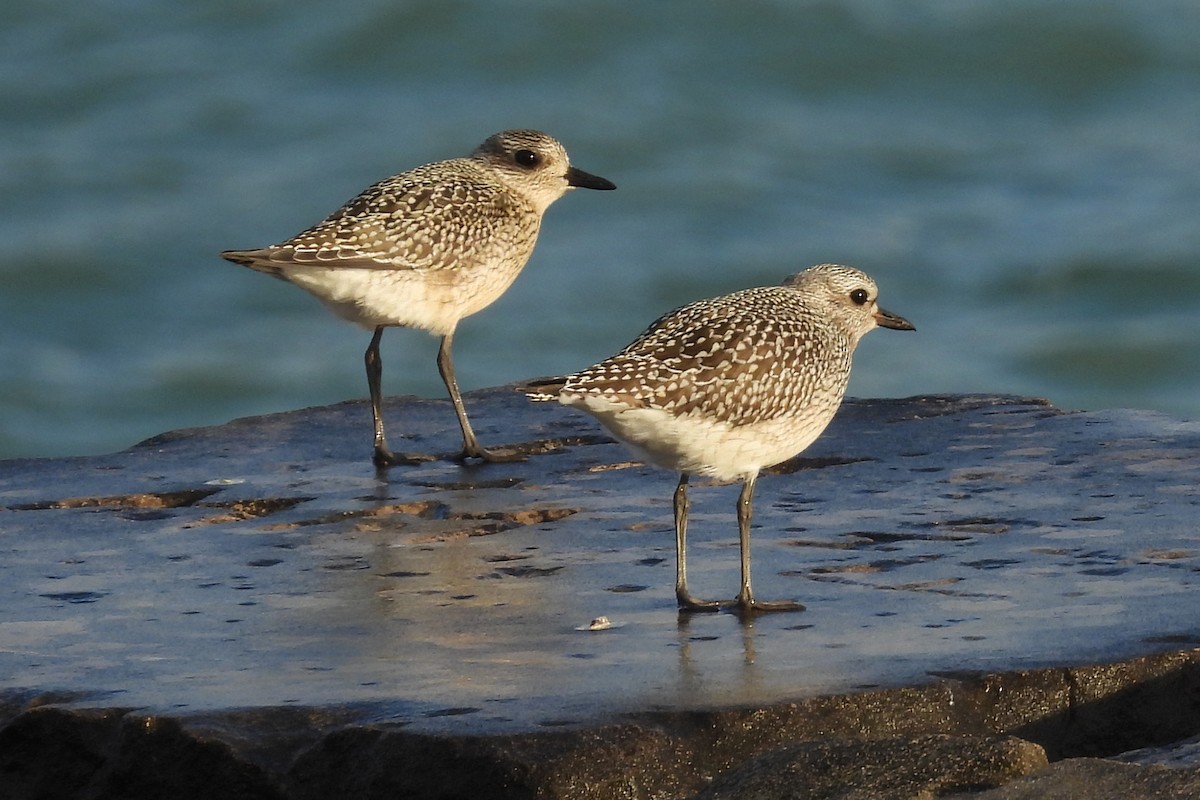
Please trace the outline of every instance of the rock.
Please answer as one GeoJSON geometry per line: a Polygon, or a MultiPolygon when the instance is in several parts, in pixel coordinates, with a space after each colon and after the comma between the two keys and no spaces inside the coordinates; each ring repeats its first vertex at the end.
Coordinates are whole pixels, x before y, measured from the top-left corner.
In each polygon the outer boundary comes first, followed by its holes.
{"type": "Polygon", "coordinates": [[[166,797],[183,800],[219,797],[231,800],[280,800],[283,796],[261,770],[242,759],[224,742],[199,739],[184,732],[177,719],[126,714],[119,710],[67,711],[54,708],[42,708],[23,714],[0,731],[0,795],[9,798],[121,798],[125,800],[155,800],[166,797]]]}
{"type": "Polygon", "coordinates": [[[301,756],[287,778],[293,797],[304,800],[338,797],[384,798],[399,797],[424,798],[570,798],[574,800],[597,800],[617,798],[685,797],[703,783],[681,742],[659,731],[635,726],[614,726],[591,730],[495,737],[433,737],[406,735],[402,731],[357,728],[345,730],[324,739],[319,745],[301,756]]]}
{"type": "Polygon", "coordinates": [[[1000,788],[977,793],[948,795],[942,800],[1193,800],[1200,796],[1200,771],[1194,768],[1178,770],[1157,766],[1143,766],[1100,759],[1081,758],[1064,760],[1000,788]]]}
{"type": "Polygon", "coordinates": [[[1040,746],[1011,737],[975,737],[927,735],[908,738],[877,740],[828,739],[791,746],[759,758],[720,775],[709,788],[696,795],[695,800],[908,800],[912,798],[939,797],[953,790],[997,787],[1046,765],[1046,755],[1040,746]]]}
{"type": "Polygon", "coordinates": [[[1166,745],[1155,747],[1141,748],[1119,754],[1114,759],[1126,762],[1140,764],[1153,764],[1175,768],[1194,767],[1200,767],[1200,735],[1166,745]]]}
{"type": "MultiPolygon", "coordinates": [[[[552,405],[532,406],[514,392],[489,389],[468,398],[484,443],[515,445],[533,456],[523,463],[464,467],[444,460],[377,473],[370,464],[366,405],[350,403],[165,434],[121,453],[86,458],[0,462],[0,538],[5,548],[4,602],[0,606],[0,797],[456,797],[685,798],[731,785],[767,786],[770,771],[872,763],[877,791],[967,791],[954,776],[991,775],[1018,762],[1010,748],[1041,747],[1052,762],[1175,743],[1200,729],[1200,631],[1196,627],[1195,487],[1200,476],[1200,426],[1142,412],[1064,413],[1039,400],[988,395],[849,402],[814,448],[760,479],[753,543],[759,595],[799,597],[810,607],[805,614],[677,616],[674,607],[669,475],[637,465],[586,417],[552,405]],[[614,624],[589,631],[588,621],[603,616],[614,624]]],[[[698,593],[732,595],[737,582],[734,488],[695,486],[689,567],[698,593]]],[[[387,413],[416,432],[400,449],[449,454],[460,436],[447,403],[392,398],[387,413]]]]}
{"type": "MultiPolygon", "coordinates": [[[[283,708],[152,716],[130,710],[44,706],[36,696],[0,732],[0,797],[202,797],[218,789],[220,796],[255,798],[382,798],[527,797],[602,800],[617,798],[663,798],[772,796],[792,785],[819,797],[921,797],[998,785],[1045,762],[1043,745],[1089,750],[1114,741],[1108,731],[1094,744],[1082,732],[1099,730],[1059,687],[1095,674],[1096,666],[1077,671],[1056,669],[946,679],[935,685],[874,690],[750,708],[629,713],[621,723],[513,734],[479,734],[462,725],[457,733],[434,734],[370,720],[377,707],[283,708]],[[1018,729],[1048,735],[1042,743],[1026,742],[1007,735],[1018,729]]],[[[1118,721],[1127,720],[1123,742],[1162,741],[1178,730],[1193,730],[1200,715],[1200,652],[1158,654],[1104,667],[1108,695],[1091,699],[1118,721]],[[1137,713],[1139,707],[1162,708],[1174,698],[1174,713],[1159,719],[1137,713]]]]}

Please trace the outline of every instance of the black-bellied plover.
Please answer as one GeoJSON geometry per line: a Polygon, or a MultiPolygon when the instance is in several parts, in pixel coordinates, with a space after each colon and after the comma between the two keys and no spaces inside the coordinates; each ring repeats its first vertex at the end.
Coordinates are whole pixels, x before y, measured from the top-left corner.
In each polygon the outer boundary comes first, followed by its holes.
{"type": "Polygon", "coordinates": [[[463,436],[462,459],[473,457],[493,461],[517,459],[519,454],[491,451],[480,446],[469,422],[455,377],[451,347],[458,321],[490,305],[509,287],[531,256],[545,209],[572,188],[615,189],[612,182],[573,167],[561,143],[539,131],[511,130],[492,135],[467,157],[428,164],[373,184],[320,223],[279,244],[259,249],[223,251],[223,258],[290,282],[313,294],[338,316],[374,331],[365,359],[374,423],[374,462],[382,467],[428,459],[397,454],[387,448],[381,411],[381,367],[379,343],[386,326],[420,328],[442,337],[436,362],[453,404],[463,436]]]}
{"type": "Polygon", "coordinates": [[[877,287],[869,276],[852,267],[823,264],[787,278],[780,286],[754,288],[686,305],[661,317],[620,353],[576,374],[541,384],[539,390],[555,392],[560,402],[590,413],[640,458],[681,474],[673,499],[677,554],[676,597],[682,610],[712,610],[731,605],[743,611],[802,610],[804,606],[791,601],[759,602],[752,597],[749,540],[754,487],[760,470],[792,458],[809,446],[829,424],[842,400],[849,379],[852,354],[861,336],[877,326],[914,331],[909,321],[880,309],[877,303],[877,287]],[[741,589],[733,602],[699,600],[688,592],[686,567],[687,489],[690,475],[743,483],[737,504],[741,559],[741,589]]]}

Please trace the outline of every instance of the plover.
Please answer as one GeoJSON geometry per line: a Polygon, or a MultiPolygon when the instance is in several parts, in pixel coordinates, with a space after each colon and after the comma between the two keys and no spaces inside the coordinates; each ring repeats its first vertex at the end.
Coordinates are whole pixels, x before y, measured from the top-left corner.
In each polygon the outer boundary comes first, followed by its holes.
{"type": "Polygon", "coordinates": [[[877,325],[898,330],[915,330],[909,322],[878,307],[876,283],[862,271],[846,266],[822,264],[787,278],[782,285],[749,289],[687,305],[663,315],[620,353],[576,374],[541,383],[538,390],[555,394],[560,402],[592,414],[617,438],[647,462],[681,473],[673,498],[677,554],[676,597],[681,610],[698,611],[733,606],[742,611],[802,610],[804,606],[792,601],[757,602],[751,591],[750,532],[753,493],[759,471],[798,455],[816,439],[831,421],[843,398],[849,378],[852,354],[861,337],[877,325]],[[741,560],[741,589],[733,602],[699,600],[688,591],[686,565],[687,487],[692,474],[742,485],[737,505],[741,560]]]}
{"type": "Polygon", "coordinates": [[[565,149],[557,140],[537,130],[509,130],[491,136],[468,156],[424,165],[373,184],[318,224],[279,244],[259,249],[224,251],[221,257],[297,285],[317,297],[338,316],[373,330],[365,361],[374,424],[374,463],[382,467],[428,459],[394,453],[387,447],[381,411],[381,364],[379,346],[384,329],[390,326],[419,328],[441,337],[437,363],[457,415],[464,442],[461,457],[496,461],[520,459],[517,453],[491,451],[480,446],[468,419],[453,369],[452,342],[458,321],[490,305],[509,287],[531,256],[545,209],[573,187],[614,190],[614,183],[571,166],[565,149]]]}

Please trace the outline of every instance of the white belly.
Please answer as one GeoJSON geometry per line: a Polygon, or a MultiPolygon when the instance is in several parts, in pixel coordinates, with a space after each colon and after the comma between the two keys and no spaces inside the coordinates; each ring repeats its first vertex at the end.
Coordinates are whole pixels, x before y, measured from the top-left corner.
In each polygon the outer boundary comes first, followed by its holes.
{"type": "Polygon", "coordinates": [[[370,329],[380,325],[390,325],[423,329],[439,335],[451,334],[461,319],[480,310],[495,301],[511,284],[520,270],[452,270],[427,271],[290,266],[283,269],[286,279],[319,298],[329,309],[342,318],[370,329]]]}
{"type": "Polygon", "coordinates": [[[833,413],[793,415],[737,427],[711,418],[696,416],[677,416],[654,408],[631,408],[593,396],[571,395],[564,393],[560,402],[589,412],[640,458],[663,468],[724,481],[740,480],[756,474],[762,469],[782,462],[800,453],[816,439],[832,419],[833,413]]]}

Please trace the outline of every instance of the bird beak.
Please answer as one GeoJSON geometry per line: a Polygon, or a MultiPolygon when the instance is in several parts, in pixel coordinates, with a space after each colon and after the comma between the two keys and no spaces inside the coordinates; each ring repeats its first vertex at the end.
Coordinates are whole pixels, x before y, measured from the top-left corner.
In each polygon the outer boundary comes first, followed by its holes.
{"type": "Polygon", "coordinates": [[[879,307],[873,316],[879,326],[899,330],[903,330],[916,331],[915,326],[905,319],[897,315],[892,314],[879,307]]]}
{"type": "Polygon", "coordinates": [[[599,190],[612,190],[616,188],[616,185],[604,178],[591,174],[572,166],[568,168],[566,175],[567,183],[571,186],[599,190]]]}

